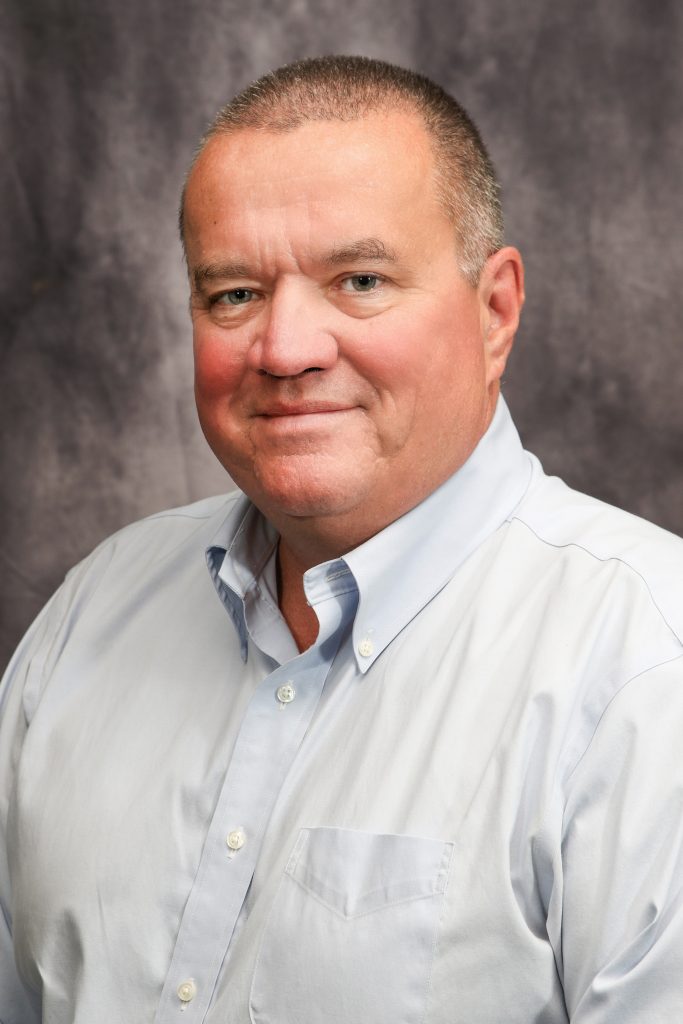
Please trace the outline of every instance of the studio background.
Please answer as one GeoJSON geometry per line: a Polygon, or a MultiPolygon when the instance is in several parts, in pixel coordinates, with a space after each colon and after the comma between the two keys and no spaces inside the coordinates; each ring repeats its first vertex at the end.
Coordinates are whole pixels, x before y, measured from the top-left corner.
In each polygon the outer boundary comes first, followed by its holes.
{"type": "Polygon", "coordinates": [[[198,138],[218,107],[240,88],[270,68],[301,56],[349,52],[383,58],[424,71],[457,96],[478,123],[503,181],[508,240],[521,248],[527,264],[527,307],[503,389],[527,446],[571,484],[683,534],[683,367],[681,361],[683,254],[683,6],[673,0],[559,0],[476,0],[344,0],[270,0],[145,0],[6,0],[0,8],[1,102],[0,335],[0,666],[67,569],[113,530],[148,513],[226,489],[229,482],[204,443],[194,414],[186,281],[176,231],[177,195],[198,138]]]}

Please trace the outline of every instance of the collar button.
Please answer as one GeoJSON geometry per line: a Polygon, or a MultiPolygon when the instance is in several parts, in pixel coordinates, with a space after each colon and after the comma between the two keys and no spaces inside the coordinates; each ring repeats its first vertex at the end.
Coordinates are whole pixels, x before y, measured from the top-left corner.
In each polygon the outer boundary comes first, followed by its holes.
{"type": "Polygon", "coordinates": [[[365,658],[369,658],[373,653],[374,649],[374,645],[372,641],[367,636],[358,644],[358,651],[361,656],[365,658]]]}

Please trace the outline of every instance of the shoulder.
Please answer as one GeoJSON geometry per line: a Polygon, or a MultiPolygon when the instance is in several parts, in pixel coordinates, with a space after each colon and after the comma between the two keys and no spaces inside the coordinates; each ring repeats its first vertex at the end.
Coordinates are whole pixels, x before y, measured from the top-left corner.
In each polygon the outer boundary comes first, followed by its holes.
{"type": "Polygon", "coordinates": [[[160,511],[125,526],[102,541],[71,573],[77,574],[92,565],[102,565],[111,561],[119,563],[141,559],[147,562],[157,562],[187,549],[202,556],[214,534],[245,497],[241,492],[235,491],[227,494],[209,497],[187,505],[160,511]]]}
{"type": "Polygon", "coordinates": [[[204,606],[213,607],[214,590],[206,565],[205,552],[219,530],[224,529],[233,516],[239,519],[245,498],[240,491],[153,514],[126,526],[104,540],[85,558],[70,570],[65,579],[26,634],[8,668],[7,677],[30,677],[34,685],[27,690],[29,704],[35,704],[45,681],[68,641],[86,624],[90,638],[99,636],[102,630],[120,634],[132,611],[144,606],[163,617],[169,604],[183,599],[193,587],[198,590],[204,606]]]}
{"type": "Polygon", "coordinates": [[[105,539],[86,557],[71,569],[50,603],[60,622],[71,621],[74,616],[79,616],[96,595],[101,602],[126,608],[143,595],[145,600],[156,599],[186,585],[189,578],[210,578],[206,568],[205,553],[215,535],[234,516],[239,518],[242,503],[246,502],[244,495],[238,491],[229,494],[207,498],[185,506],[165,510],[129,524],[105,539]]]}
{"type": "Polygon", "coordinates": [[[594,578],[610,576],[616,586],[647,592],[651,604],[678,639],[683,643],[683,539],[639,517],[572,489],[557,477],[545,476],[538,462],[534,457],[534,472],[529,490],[511,518],[524,526],[543,547],[553,549],[559,558],[566,560],[579,559],[590,569],[594,578]]]}
{"type": "Polygon", "coordinates": [[[152,538],[181,537],[198,533],[208,524],[215,523],[219,525],[223,519],[238,502],[244,498],[242,492],[236,490],[230,493],[205,498],[187,505],[160,511],[127,525],[101,543],[100,547],[115,544],[123,544],[134,541],[138,537],[152,538]]]}
{"type": "Polygon", "coordinates": [[[210,579],[206,565],[206,553],[219,531],[227,535],[244,514],[248,501],[240,491],[207,498],[188,505],[161,511],[127,525],[105,539],[86,557],[71,569],[58,593],[60,605],[66,601],[69,609],[88,603],[96,593],[114,602],[129,606],[141,593],[152,594],[184,586],[189,577],[210,579]]]}

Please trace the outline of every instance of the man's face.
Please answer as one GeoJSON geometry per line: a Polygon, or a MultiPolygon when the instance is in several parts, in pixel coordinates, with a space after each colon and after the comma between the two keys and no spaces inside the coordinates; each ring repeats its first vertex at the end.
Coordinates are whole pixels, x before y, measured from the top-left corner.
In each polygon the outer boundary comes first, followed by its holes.
{"type": "Polygon", "coordinates": [[[390,111],[350,122],[312,122],[284,135],[245,130],[211,139],[191,174],[186,198],[186,241],[192,293],[197,403],[201,425],[212,448],[233,479],[278,526],[289,517],[335,518],[347,524],[355,544],[417,504],[466,460],[488,424],[495,404],[497,379],[503,367],[490,358],[484,341],[489,317],[486,302],[459,272],[454,228],[435,198],[431,144],[415,115],[390,111]]]}

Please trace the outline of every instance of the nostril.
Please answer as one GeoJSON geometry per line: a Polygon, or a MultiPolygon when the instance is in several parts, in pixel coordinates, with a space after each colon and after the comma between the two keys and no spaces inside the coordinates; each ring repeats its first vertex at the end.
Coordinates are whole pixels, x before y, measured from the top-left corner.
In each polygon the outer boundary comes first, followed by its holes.
{"type": "Polygon", "coordinates": [[[297,373],[291,374],[278,374],[260,367],[257,371],[258,375],[268,377],[274,379],[295,379],[309,373],[318,372],[323,372],[323,367],[309,367],[297,373]]]}

